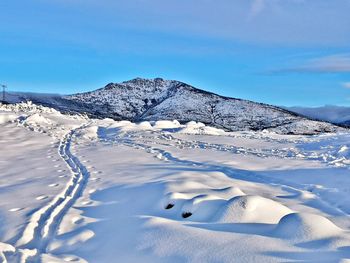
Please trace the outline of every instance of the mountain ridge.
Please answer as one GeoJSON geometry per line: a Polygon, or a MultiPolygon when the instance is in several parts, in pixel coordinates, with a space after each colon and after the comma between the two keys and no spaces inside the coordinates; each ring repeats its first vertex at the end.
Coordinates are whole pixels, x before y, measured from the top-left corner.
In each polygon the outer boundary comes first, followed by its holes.
{"type": "Polygon", "coordinates": [[[161,78],[148,79],[137,78],[119,83],[109,83],[105,86],[96,90],[63,96],[41,97],[30,96],[26,97],[35,103],[55,108],[64,112],[85,113],[92,117],[101,118],[112,118],[116,120],[129,120],[134,122],[164,120],[177,120],[182,123],[193,121],[201,122],[208,125],[230,131],[257,130],[267,130],[283,134],[315,134],[325,132],[338,132],[340,128],[328,123],[309,119],[287,109],[272,105],[242,99],[223,96],[194,87],[186,83],[175,80],[165,80],[161,78]]]}
{"type": "Polygon", "coordinates": [[[105,110],[101,109],[99,114],[112,116],[111,111],[116,116],[134,121],[168,119],[176,119],[182,122],[194,120],[220,128],[231,131],[244,130],[260,130],[281,128],[281,133],[286,133],[297,134],[301,133],[312,134],[320,132],[329,132],[337,130],[337,128],[329,124],[309,120],[297,114],[286,109],[271,105],[247,100],[223,96],[194,87],[186,83],[174,80],[165,80],[161,78],[149,79],[136,78],[131,80],[118,83],[109,83],[104,87],[94,91],[67,96],[66,99],[82,103],[93,105],[95,109],[99,107],[104,107],[104,109],[109,109],[109,115],[105,110]]]}

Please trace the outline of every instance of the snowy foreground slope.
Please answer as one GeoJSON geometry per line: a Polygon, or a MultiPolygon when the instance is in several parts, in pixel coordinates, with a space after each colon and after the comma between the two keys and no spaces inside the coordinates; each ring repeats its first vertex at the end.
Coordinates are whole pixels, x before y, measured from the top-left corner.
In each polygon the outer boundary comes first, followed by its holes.
{"type": "Polygon", "coordinates": [[[98,120],[79,115],[64,115],[52,109],[27,103],[0,107],[0,262],[346,262],[350,261],[350,175],[350,133],[310,136],[280,135],[270,132],[226,132],[194,122],[181,125],[176,121],[144,122],[137,124],[126,121],[98,120]]]}

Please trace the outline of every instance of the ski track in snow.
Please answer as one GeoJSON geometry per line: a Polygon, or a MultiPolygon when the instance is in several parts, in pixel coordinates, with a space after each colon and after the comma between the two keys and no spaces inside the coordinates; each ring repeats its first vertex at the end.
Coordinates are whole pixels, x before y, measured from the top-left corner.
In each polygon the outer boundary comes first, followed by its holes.
{"type": "Polygon", "coordinates": [[[50,202],[49,204],[35,212],[32,216],[28,224],[25,228],[22,235],[16,243],[16,247],[19,248],[19,253],[21,258],[20,262],[36,262],[41,254],[47,252],[47,248],[53,238],[54,238],[59,225],[67,211],[73,206],[75,202],[81,195],[88,180],[89,174],[86,168],[70,151],[71,139],[76,130],[83,129],[88,124],[85,124],[76,129],[73,129],[64,135],[60,142],[58,150],[59,155],[66,163],[71,172],[72,176],[65,189],[50,202]]]}
{"type": "MultiPolygon", "coordinates": [[[[142,143],[136,141],[141,139],[136,136],[136,140],[130,134],[126,136],[116,136],[116,142],[132,148],[140,149],[154,155],[158,158],[166,161],[170,161],[178,164],[192,167],[196,167],[196,169],[200,169],[221,172],[230,178],[234,178],[240,180],[246,180],[270,185],[276,187],[280,187],[286,191],[291,193],[300,194],[304,191],[308,191],[309,185],[301,185],[296,183],[286,182],[281,179],[267,177],[251,171],[236,170],[232,168],[223,165],[207,164],[190,160],[177,158],[167,151],[158,147],[149,146],[147,143],[153,143],[147,140],[142,143]]],[[[344,211],[339,207],[335,207],[326,200],[324,200],[320,194],[314,197],[316,197],[319,203],[321,210],[326,210],[335,215],[339,215],[348,216],[348,213],[344,211]]],[[[180,140],[189,148],[201,148],[196,141],[192,143],[189,141],[180,140]]],[[[249,153],[261,157],[261,155],[251,152],[249,153]]],[[[208,147],[209,149],[218,150],[218,148],[214,148],[208,147]]],[[[176,145],[165,145],[167,146],[177,147],[176,145]]],[[[289,158],[296,158],[296,156],[289,156],[289,158]]],[[[272,156],[276,156],[273,153],[272,156]]],[[[159,144],[164,145],[166,144],[159,144]]]]}
{"type": "MultiPolygon", "coordinates": [[[[149,138],[140,136],[136,133],[130,132],[123,136],[126,137],[130,140],[137,140],[142,139],[144,143],[150,145],[154,144],[181,149],[185,148],[190,149],[197,149],[210,150],[222,152],[227,152],[235,154],[256,156],[262,158],[275,157],[285,159],[301,159],[316,160],[324,163],[329,166],[341,166],[345,167],[349,166],[349,161],[345,158],[342,159],[328,153],[321,153],[317,154],[313,151],[308,151],[301,149],[292,148],[276,149],[261,149],[242,147],[238,147],[233,145],[217,144],[199,141],[192,141],[176,138],[170,134],[162,133],[161,134],[155,133],[154,134],[156,141],[149,138]],[[161,140],[165,141],[167,142],[161,142],[161,140]]],[[[286,140],[273,139],[262,139],[269,142],[286,143],[286,140]]],[[[293,143],[302,145],[302,141],[298,140],[293,141],[293,143]]]]}
{"type": "MultiPolygon", "coordinates": [[[[181,139],[159,130],[155,130],[151,132],[123,132],[119,130],[111,134],[99,132],[98,126],[89,127],[94,121],[92,121],[70,130],[61,137],[58,147],[58,153],[66,164],[72,175],[62,192],[56,196],[46,205],[33,213],[15,245],[7,250],[0,251],[0,262],[40,262],[43,256],[54,256],[55,251],[50,249],[54,243],[60,224],[70,208],[72,208],[77,200],[82,194],[88,182],[89,176],[88,168],[83,165],[86,161],[81,161],[70,151],[72,140],[77,138],[79,144],[85,138],[89,144],[95,139],[103,143],[127,146],[140,151],[144,151],[158,159],[197,172],[220,172],[229,178],[266,185],[277,190],[281,189],[286,195],[274,196],[277,198],[294,198],[300,200],[303,193],[308,191],[314,194],[313,205],[321,212],[330,215],[347,217],[349,212],[331,204],[321,192],[326,191],[330,188],[322,188],[313,193],[311,188],[316,185],[286,181],[253,171],[239,169],[229,165],[197,161],[193,157],[179,157],[177,150],[185,150],[196,149],[224,152],[233,154],[248,155],[264,158],[272,157],[286,159],[298,159],[317,160],[331,166],[333,165],[332,160],[338,160],[340,151],[337,146],[330,151],[326,149],[320,153],[307,148],[303,149],[302,141],[281,141],[275,138],[251,138],[255,139],[268,140],[272,143],[282,143],[300,144],[302,147],[288,148],[255,148],[255,146],[247,146],[241,147],[230,144],[220,143],[213,143],[192,139],[181,139]],[[79,135],[80,132],[85,132],[87,136],[79,135]],[[88,136],[93,131],[93,137],[88,136]],[[6,258],[7,254],[11,257],[6,258]]],[[[44,130],[39,126],[26,125],[26,117],[20,116],[17,121],[29,130],[43,133],[43,131],[54,137],[59,134],[50,134],[52,127],[44,130]]],[[[348,163],[348,155],[344,155],[342,161],[345,167],[349,168],[348,163]]],[[[204,195],[196,192],[194,198],[201,199],[204,195]]],[[[49,159],[53,158],[51,150],[47,151],[50,155],[49,159]]],[[[258,196],[259,200],[265,200],[262,196],[258,196]]],[[[214,186],[212,190],[221,190],[214,186]]],[[[36,198],[45,198],[45,194],[36,198]]],[[[59,184],[48,184],[53,187],[59,184]]],[[[349,148],[342,146],[344,151],[349,148]]],[[[67,131],[63,125],[61,129],[67,131]]],[[[99,178],[92,178],[92,180],[99,180],[99,178]]],[[[199,187],[199,191],[206,190],[199,187]]]]}

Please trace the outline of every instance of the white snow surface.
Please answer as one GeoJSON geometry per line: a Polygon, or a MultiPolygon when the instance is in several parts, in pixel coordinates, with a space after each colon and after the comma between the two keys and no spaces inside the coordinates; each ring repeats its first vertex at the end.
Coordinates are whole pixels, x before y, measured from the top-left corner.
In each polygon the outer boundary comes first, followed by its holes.
{"type": "Polygon", "coordinates": [[[196,122],[181,124],[176,120],[133,122],[108,119],[99,120],[80,115],[64,115],[55,110],[29,103],[0,106],[0,262],[244,262],[350,262],[350,133],[337,133],[322,135],[283,135],[266,130],[262,132],[228,132],[196,122]]]}

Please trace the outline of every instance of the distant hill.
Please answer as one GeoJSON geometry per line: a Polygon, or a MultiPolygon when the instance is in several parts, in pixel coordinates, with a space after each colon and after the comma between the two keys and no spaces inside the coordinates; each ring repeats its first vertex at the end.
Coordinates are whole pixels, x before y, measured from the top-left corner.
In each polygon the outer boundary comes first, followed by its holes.
{"type": "Polygon", "coordinates": [[[288,107],[287,109],[294,112],[305,116],[311,118],[319,120],[325,121],[346,126],[350,126],[350,107],[337,106],[331,105],[325,105],[327,106],[319,107],[288,107]]]}

